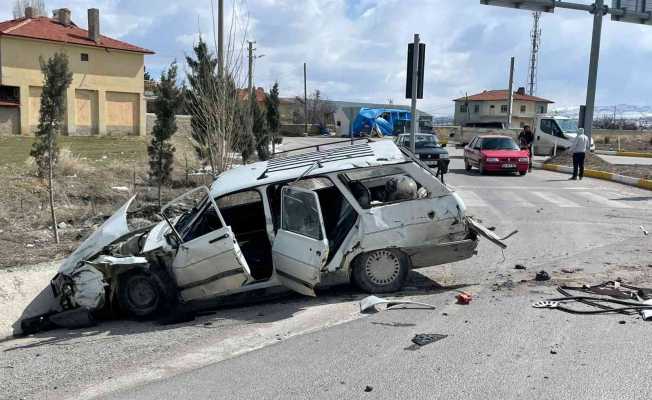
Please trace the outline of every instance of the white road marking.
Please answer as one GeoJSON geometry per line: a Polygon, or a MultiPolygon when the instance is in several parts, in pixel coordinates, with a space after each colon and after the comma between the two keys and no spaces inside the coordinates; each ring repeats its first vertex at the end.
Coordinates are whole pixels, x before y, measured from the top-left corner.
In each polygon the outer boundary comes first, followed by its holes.
{"type": "Polygon", "coordinates": [[[512,191],[513,192],[499,191],[492,191],[495,196],[501,201],[507,203],[512,207],[535,207],[534,204],[526,200],[512,191]]]}
{"type": "Polygon", "coordinates": [[[530,193],[544,200],[563,208],[572,208],[583,207],[576,203],[562,197],[558,195],[548,192],[544,192],[532,191],[530,193]]]}
{"type": "Polygon", "coordinates": [[[464,202],[467,207],[488,207],[488,204],[474,192],[467,190],[455,190],[460,196],[464,202]]]}
{"type": "Polygon", "coordinates": [[[603,197],[595,193],[589,192],[576,192],[575,194],[589,200],[590,201],[602,205],[612,208],[633,208],[629,205],[622,201],[611,200],[603,197]]]}

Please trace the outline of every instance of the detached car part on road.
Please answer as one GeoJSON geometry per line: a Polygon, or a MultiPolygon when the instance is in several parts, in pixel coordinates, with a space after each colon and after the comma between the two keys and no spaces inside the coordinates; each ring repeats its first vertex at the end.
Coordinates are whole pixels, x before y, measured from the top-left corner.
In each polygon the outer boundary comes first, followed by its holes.
{"type": "Polygon", "coordinates": [[[389,141],[378,141],[289,156],[237,167],[218,176],[211,188],[200,187],[174,200],[161,210],[163,221],[147,228],[129,231],[125,215],[133,197],[109,219],[64,262],[51,284],[61,310],[81,309],[92,310],[121,308],[136,317],[147,317],[167,306],[205,300],[281,285],[302,294],[314,296],[316,287],[351,281],[363,290],[374,294],[400,290],[410,269],[459,261],[474,255],[480,234],[501,247],[506,247],[497,236],[466,215],[465,205],[458,195],[438,181],[425,164],[389,141]]]}

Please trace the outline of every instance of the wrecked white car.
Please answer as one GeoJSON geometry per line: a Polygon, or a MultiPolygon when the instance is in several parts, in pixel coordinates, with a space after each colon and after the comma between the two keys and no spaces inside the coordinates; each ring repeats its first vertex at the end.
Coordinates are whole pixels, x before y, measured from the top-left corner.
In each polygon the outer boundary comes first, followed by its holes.
{"type": "Polygon", "coordinates": [[[349,282],[370,294],[400,290],[410,269],[459,261],[473,256],[480,234],[504,248],[500,239],[466,215],[463,200],[448,187],[440,183],[426,166],[390,141],[377,141],[282,157],[234,168],[219,175],[210,188],[200,187],[173,201],[161,210],[162,223],[129,233],[126,218],[129,201],[63,263],[58,274],[52,281],[52,288],[63,309],[121,309],[136,317],[146,317],[175,302],[186,303],[282,285],[299,293],[314,296],[316,287],[349,282]]]}

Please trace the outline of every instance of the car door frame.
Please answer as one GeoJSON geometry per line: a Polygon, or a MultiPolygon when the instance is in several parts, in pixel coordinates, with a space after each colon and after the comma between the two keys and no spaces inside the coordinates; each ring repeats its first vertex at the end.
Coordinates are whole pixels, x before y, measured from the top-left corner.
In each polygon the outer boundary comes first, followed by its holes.
{"type": "Polygon", "coordinates": [[[316,296],[314,289],[321,282],[321,272],[328,259],[329,245],[319,199],[316,191],[290,186],[282,186],[281,191],[281,212],[278,229],[272,247],[272,255],[275,274],[278,281],[284,286],[299,293],[310,296],[316,296]],[[285,193],[289,191],[293,191],[308,194],[313,198],[317,213],[320,233],[318,238],[311,237],[301,233],[285,229],[284,225],[286,201],[285,193]]]}
{"type": "Polygon", "coordinates": [[[231,229],[226,223],[209,189],[205,186],[200,186],[174,199],[161,209],[161,214],[169,225],[177,240],[177,251],[171,265],[171,271],[177,285],[182,300],[187,301],[200,300],[219,296],[238,289],[243,286],[252,279],[250,270],[231,229]],[[208,200],[193,219],[187,226],[186,230],[190,229],[211,206],[221,223],[221,227],[185,242],[181,233],[177,231],[172,223],[165,215],[165,211],[176,202],[198,191],[205,191],[208,200]],[[196,254],[201,254],[202,258],[193,257],[192,251],[196,254]],[[213,246],[206,252],[207,245],[213,246]],[[216,269],[211,270],[212,264],[216,269]],[[189,269],[194,266],[194,270],[189,269]]]}

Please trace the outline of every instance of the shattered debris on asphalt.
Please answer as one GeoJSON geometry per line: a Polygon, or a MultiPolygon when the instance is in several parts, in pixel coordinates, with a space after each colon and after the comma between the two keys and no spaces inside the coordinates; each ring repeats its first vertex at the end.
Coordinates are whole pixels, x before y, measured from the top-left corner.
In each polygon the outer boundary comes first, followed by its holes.
{"type": "Polygon", "coordinates": [[[410,340],[414,343],[404,349],[413,351],[417,350],[422,347],[441,340],[447,338],[449,335],[441,334],[417,334],[410,340]]]}
{"type": "Polygon", "coordinates": [[[545,281],[550,280],[550,275],[544,270],[540,270],[542,271],[537,272],[535,278],[536,281],[545,281]]]}
{"type": "Polygon", "coordinates": [[[381,304],[386,304],[386,309],[390,309],[396,306],[403,305],[414,305],[428,309],[435,309],[436,307],[432,305],[424,303],[406,300],[390,300],[382,298],[372,295],[365,298],[360,301],[360,313],[376,312],[379,310],[375,307],[381,304]]]}

